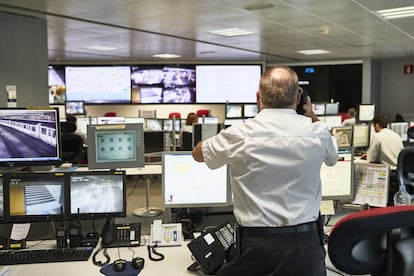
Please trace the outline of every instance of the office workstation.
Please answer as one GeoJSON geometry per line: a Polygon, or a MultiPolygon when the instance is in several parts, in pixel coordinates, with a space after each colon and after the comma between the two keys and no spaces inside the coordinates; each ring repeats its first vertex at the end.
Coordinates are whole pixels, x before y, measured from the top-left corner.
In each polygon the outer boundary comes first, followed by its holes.
{"type": "MultiPolygon", "coordinates": [[[[81,223],[84,246],[99,240],[86,261],[57,262],[8,266],[6,275],[76,272],[91,275],[101,275],[100,267],[93,263],[93,255],[103,244],[102,234],[110,218],[127,218],[116,223],[136,229],[140,223],[140,234],[131,230],[135,236],[132,251],[126,246],[107,248],[112,261],[103,267],[112,269],[114,260],[125,259],[130,270],[134,257],[145,258],[145,266],[140,275],[170,274],[179,275],[195,275],[186,268],[194,263],[194,254],[187,246],[194,237],[225,222],[234,222],[232,193],[226,171],[217,171],[215,186],[198,180],[212,180],[213,174],[193,164],[188,151],[198,142],[230,126],[254,117],[258,111],[255,94],[260,76],[268,67],[277,64],[288,64],[298,73],[300,86],[312,97],[314,113],[331,129],[339,144],[339,161],[334,167],[322,166],[321,172],[323,203],[321,210],[326,221],[324,229],[328,235],[335,222],[348,213],[357,213],[362,209],[386,206],[388,167],[360,160],[369,147],[370,138],[374,132],[371,122],[373,113],[387,115],[390,123],[388,128],[400,134],[405,147],[412,143],[406,132],[412,124],[411,92],[413,85],[413,54],[404,41],[410,40],[409,19],[383,19],[377,10],[398,7],[399,3],[353,1],[349,3],[316,1],[309,5],[300,1],[280,1],[257,7],[248,3],[202,1],[196,4],[180,3],[166,10],[167,2],[147,3],[132,1],[115,6],[105,1],[84,3],[72,0],[63,5],[43,1],[38,5],[0,0],[0,29],[9,42],[0,45],[1,69],[0,85],[7,96],[0,99],[0,105],[6,109],[14,107],[28,108],[27,117],[53,119],[48,129],[40,127],[32,130],[46,136],[26,132],[20,136],[15,148],[25,153],[41,151],[49,158],[28,158],[18,165],[5,161],[2,169],[3,209],[0,236],[9,238],[13,227],[31,223],[25,246],[29,249],[56,248],[62,224],[69,230],[76,232],[76,224],[81,223]],[[181,246],[154,248],[166,257],[161,261],[150,261],[147,245],[151,243],[150,233],[159,218],[165,225],[179,223],[183,234],[181,246]],[[89,139],[83,146],[81,156],[59,155],[59,148],[65,141],[61,126],[69,115],[77,116],[77,126],[89,139]],[[39,210],[31,206],[28,213],[23,213],[26,186],[43,186],[53,199],[39,210]],[[186,113],[207,110],[184,140],[180,138],[186,113]],[[130,166],[118,163],[111,167],[108,162],[118,158],[123,149],[129,149],[139,157],[140,165],[130,166]],[[235,25],[254,32],[238,37],[224,37],[208,31],[235,25]],[[341,125],[348,107],[357,108],[357,123],[351,127],[341,125]],[[297,53],[308,45],[319,45],[329,53],[310,56],[297,53]],[[130,128],[139,129],[143,151],[135,150],[129,138],[134,137],[130,128]],[[108,141],[114,137],[125,141],[124,147],[108,153],[108,141]],[[171,61],[152,56],[157,53],[174,51],[181,55],[171,61]],[[370,26],[351,15],[371,19],[378,35],[367,31],[370,26]],[[396,113],[403,114],[404,122],[393,120],[396,113]],[[103,130],[111,131],[112,124],[118,133],[96,133],[103,130]],[[90,182],[112,185],[88,187],[90,182]],[[88,45],[114,46],[89,49],[88,45]],[[246,69],[245,73],[234,74],[239,67],[246,69]],[[91,137],[103,136],[101,143],[91,137]],[[103,159],[97,162],[92,157],[99,156],[103,159]],[[63,141],[54,145],[54,139],[63,141]],[[111,179],[121,177],[122,181],[111,179]]],[[[341,271],[335,270],[327,257],[328,275],[340,275],[341,271]]],[[[79,236],[74,236],[66,241],[74,247],[79,236]]],[[[105,262],[104,251],[99,251],[97,259],[105,262]]],[[[22,242],[15,240],[11,244],[18,249],[22,242]]],[[[12,131],[24,133],[20,124],[12,131]]],[[[171,236],[179,228],[168,228],[171,236]]]]}

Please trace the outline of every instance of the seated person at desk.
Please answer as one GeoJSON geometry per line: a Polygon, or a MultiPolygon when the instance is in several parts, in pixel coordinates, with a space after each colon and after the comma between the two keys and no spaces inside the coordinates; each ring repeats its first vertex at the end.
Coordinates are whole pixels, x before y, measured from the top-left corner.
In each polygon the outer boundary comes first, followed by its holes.
{"type": "Polygon", "coordinates": [[[198,123],[198,116],[196,113],[192,112],[188,113],[185,124],[182,128],[181,130],[179,144],[182,150],[190,150],[192,149],[192,145],[190,144],[188,146],[186,142],[190,142],[191,143],[191,141],[187,141],[184,139],[183,138],[183,133],[192,133],[193,131],[193,124],[198,123]]]}
{"type": "Polygon", "coordinates": [[[398,190],[398,182],[396,170],[398,161],[398,156],[400,152],[403,148],[403,143],[401,137],[395,132],[387,128],[387,119],[383,116],[376,116],[372,121],[374,128],[375,132],[371,138],[369,147],[366,153],[361,156],[361,160],[362,159],[366,160],[371,163],[388,164],[390,168],[390,179],[389,196],[388,205],[393,205],[392,201],[393,196],[398,190]]]}
{"type": "Polygon", "coordinates": [[[355,108],[349,108],[347,114],[348,118],[343,121],[342,124],[344,126],[351,126],[356,124],[356,112],[355,108]]]}
{"type": "Polygon", "coordinates": [[[303,106],[305,116],[297,114],[296,108],[302,97],[297,75],[290,67],[278,66],[269,69],[262,75],[256,97],[260,111],[254,118],[248,119],[245,123],[232,125],[215,136],[199,142],[193,150],[194,159],[205,163],[211,170],[228,164],[231,176],[231,185],[234,197],[233,213],[240,227],[240,258],[228,262],[218,271],[217,276],[244,275],[297,275],[318,276],[325,275],[325,252],[323,246],[323,227],[319,215],[321,200],[321,188],[320,171],[322,163],[332,167],[338,160],[338,149],[335,137],[331,136],[327,124],[321,123],[312,110],[310,97],[303,106]]]}
{"type": "Polygon", "coordinates": [[[74,124],[76,127],[75,131],[73,133],[78,135],[82,137],[83,143],[85,145],[87,145],[87,138],[85,134],[86,133],[81,132],[77,127],[77,117],[72,115],[68,115],[66,118],[66,121],[74,124]]]}

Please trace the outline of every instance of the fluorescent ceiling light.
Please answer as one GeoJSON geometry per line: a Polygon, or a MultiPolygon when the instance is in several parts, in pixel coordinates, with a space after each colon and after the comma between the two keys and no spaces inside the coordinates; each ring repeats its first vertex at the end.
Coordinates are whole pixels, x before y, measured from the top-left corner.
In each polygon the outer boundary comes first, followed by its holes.
{"type": "Polygon", "coordinates": [[[404,7],[391,9],[378,10],[377,13],[382,17],[386,19],[394,19],[398,18],[409,17],[414,16],[414,6],[406,6],[408,7],[404,7]]]}
{"type": "Polygon", "coordinates": [[[180,55],[176,54],[165,53],[163,54],[157,54],[153,55],[153,57],[160,58],[169,59],[173,58],[177,58],[181,57],[180,55]]]}
{"type": "Polygon", "coordinates": [[[117,50],[120,48],[106,46],[98,45],[94,45],[90,46],[80,47],[83,49],[93,50],[100,51],[108,51],[117,50]]]}
{"type": "Polygon", "coordinates": [[[228,29],[224,29],[218,30],[210,31],[208,32],[212,34],[219,35],[229,37],[239,36],[255,34],[253,32],[237,28],[229,28],[228,29]]]}
{"type": "Polygon", "coordinates": [[[311,55],[326,54],[331,52],[323,49],[312,49],[310,50],[300,50],[296,52],[306,55],[311,55]]]}

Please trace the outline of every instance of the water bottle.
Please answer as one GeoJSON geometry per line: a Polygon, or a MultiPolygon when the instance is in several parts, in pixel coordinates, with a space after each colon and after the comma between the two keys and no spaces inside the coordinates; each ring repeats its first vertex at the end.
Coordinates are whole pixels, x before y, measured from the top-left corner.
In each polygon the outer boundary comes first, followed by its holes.
{"type": "Polygon", "coordinates": [[[411,201],[411,200],[410,196],[406,190],[406,186],[404,184],[399,186],[399,191],[395,193],[394,198],[393,196],[394,204],[395,206],[404,205],[410,205],[411,201]]]}

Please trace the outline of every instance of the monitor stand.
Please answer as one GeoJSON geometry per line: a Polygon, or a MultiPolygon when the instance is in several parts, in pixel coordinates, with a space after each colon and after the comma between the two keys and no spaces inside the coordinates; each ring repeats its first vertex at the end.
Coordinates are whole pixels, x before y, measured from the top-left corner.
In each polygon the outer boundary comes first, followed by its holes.
{"type": "Polygon", "coordinates": [[[149,176],[147,176],[146,193],[146,206],[143,208],[139,208],[134,210],[133,213],[135,216],[144,217],[155,217],[160,215],[164,212],[160,209],[154,208],[153,207],[149,207],[150,189],[150,186],[151,180],[149,176]]]}

